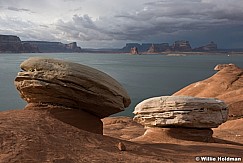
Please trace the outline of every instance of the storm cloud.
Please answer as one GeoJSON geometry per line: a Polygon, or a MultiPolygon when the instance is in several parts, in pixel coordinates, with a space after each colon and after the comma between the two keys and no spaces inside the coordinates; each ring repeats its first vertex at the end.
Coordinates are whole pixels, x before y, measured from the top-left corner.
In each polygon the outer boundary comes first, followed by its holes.
{"type": "Polygon", "coordinates": [[[158,1],[148,0],[135,0],[131,2],[130,0],[119,0],[115,2],[110,0],[99,1],[93,0],[85,0],[81,1],[69,0],[58,1],[56,6],[57,0],[51,1],[42,1],[40,6],[45,6],[44,13],[28,0],[26,0],[24,5],[20,3],[16,6],[11,6],[11,3],[7,4],[0,4],[3,7],[9,4],[8,10],[27,12],[32,11],[36,12],[30,16],[25,18],[12,15],[8,21],[8,26],[3,26],[2,21],[6,20],[7,10],[0,12],[0,20],[1,32],[5,32],[7,28],[12,30],[13,34],[18,33],[23,30],[22,36],[26,33],[31,33],[32,28],[26,26],[26,22],[32,22],[32,27],[36,27],[32,35],[24,38],[29,39],[38,39],[42,32],[49,34],[44,34],[47,40],[56,39],[54,40],[77,41],[82,45],[90,47],[95,46],[122,46],[127,42],[167,42],[176,39],[192,39],[195,45],[203,43],[212,40],[220,43],[222,47],[243,47],[243,34],[240,29],[243,28],[243,1],[235,0],[222,0],[218,1],[212,0],[162,0],[158,1]],[[19,25],[18,32],[13,27],[17,20],[19,25]],[[51,16],[45,17],[49,14],[51,16]]]}
{"type": "Polygon", "coordinates": [[[7,7],[9,8],[6,9],[13,11],[15,11],[20,12],[18,11],[23,12],[28,12],[35,13],[31,11],[31,10],[23,8],[7,7]]]}

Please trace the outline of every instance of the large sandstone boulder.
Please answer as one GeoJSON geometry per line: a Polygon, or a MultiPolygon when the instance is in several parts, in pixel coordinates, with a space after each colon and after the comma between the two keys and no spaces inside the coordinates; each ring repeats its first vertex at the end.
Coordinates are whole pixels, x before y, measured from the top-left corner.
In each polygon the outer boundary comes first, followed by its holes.
{"type": "Polygon", "coordinates": [[[110,115],[124,110],[130,103],[130,99],[127,93],[119,83],[108,75],[100,71],[90,67],[75,63],[68,62],[55,59],[32,57],[25,61],[20,66],[23,72],[19,72],[15,80],[15,84],[21,95],[21,97],[29,103],[39,104],[43,104],[66,107],[67,108],[80,109],[92,114],[100,118],[106,117],[110,115]]]}
{"type": "Polygon", "coordinates": [[[229,108],[229,116],[232,117],[243,117],[243,69],[242,69],[238,67],[233,64],[220,64],[215,67],[215,70],[219,70],[216,74],[209,78],[192,84],[180,90],[173,95],[183,96],[204,97],[210,97],[217,98],[224,101],[228,106],[229,108]]]}
{"type": "Polygon", "coordinates": [[[140,123],[146,127],[179,127],[200,128],[212,128],[217,127],[221,124],[227,120],[228,112],[227,107],[223,101],[211,98],[199,98],[184,96],[162,96],[160,97],[156,97],[145,100],[138,104],[135,108],[134,113],[135,115],[134,120],[139,123],[140,123]]]}

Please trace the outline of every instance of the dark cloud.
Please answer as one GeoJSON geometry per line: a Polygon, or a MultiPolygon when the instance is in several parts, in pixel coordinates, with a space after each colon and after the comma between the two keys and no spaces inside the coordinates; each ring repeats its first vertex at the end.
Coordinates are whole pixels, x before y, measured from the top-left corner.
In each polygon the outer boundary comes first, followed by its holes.
{"type": "Polygon", "coordinates": [[[76,8],[68,10],[70,11],[74,11],[74,12],[78,11],[82,11],[83,9],[83,7],[78,7],[76,8]]]}
{"type": "MultiPolygon", "coordinates": [[[[237,45],[242,42],[243,34],[240,29],[243,29],[243,1],[239,0],[222,0],[218,1],[212,0],[136,0],[133,1],[129,0],[118,1],[106,0],[100,2],[93,0],[64,0],[60,1],[56,0],[50,1],[45,0],[41,1],[37,1],[27,0],[23,1],[9,0],[0,2],[0,9],[2,5],[9,11],[16,11],[8,13],[13,14],[20,12],[28,12],[37,11],[34,16],[39,14],[39,17],[36,17],[34,22],[38,23],[36,32],[30,37],[34,38],[34,34],[39,37],[41,32],[47,29],[53,33],[49,38],[46,34],[47,39],[53,38],[65,40],[79,41],[86,44],[95,45],[99,42],[106,45],[113,44],[118,45],[119,43],[132,42],[158,42],[175,40],[180,39],[197,39],[197,43],[215,40],[224,43],[220,40],[224,40],[225,44],[232,46],[237,46],[226,40],[237,41],[237,45]],[[38,9],[40,5],[44,10],[38,9]],[[7,8],[5,6],[12,6],[7,8]],[[24,4],[25,1],[28,5],[24,4]]],[[[23,30],[30,29],[24,25],[27,21],[24,21],[19,23],[23,30]]],[[[10,25],[14,26],[14,19],[7,22],[10,25]]],[[[30,20],[34,18],[25,13],[30,20]]],[[[2,30],[4,25],[0,22],[0,26],[2,30]]],[[[12,29],[6,26],[5,29],[12,29]]],[[[16,27],[16,30],[21,29],[16,27]]],[[[3,15],[8,15],[4,13],[3,15]]]]}
{"type": "Polygon", "coordinates": [[[26,12],[35,13],[30,10],[25,8],[23,8],[9,7],[8,7],[7,9],[12,11],[21,12],[26,12]]]}
{"type": "Polygon", "coordinates": [[[217,4],[206,2],[199,0],[189,0],[183,1],[179,0],[169,1],[164,1],[160,1],[145,3],[144,8],[137,11],[131,12],[125,12],[121,14],[107,16],[102,18],[98,20],[93,21],[88,15],[80,16],[75,15],[72,21],[65,23],[63,22],[68,30],[65,31],[67,34],[71,28],[72,29],[79,33],[82,39],[92,40],[91,38],[98,40],[108,39],[129,40],[143,40],[147,38],[158,34],[171,33],[183,31],[200,30],[217,27],[218,26],[224,26],[228,25],[232,23],[237,24],[243,24],[242,20],[243,10],[231,10],[224,12],[223,8],[218,8],[217,4]],[[103,37],[95,37],[89,36],[89,34],[93,35],[95,34],[103,37]]]}

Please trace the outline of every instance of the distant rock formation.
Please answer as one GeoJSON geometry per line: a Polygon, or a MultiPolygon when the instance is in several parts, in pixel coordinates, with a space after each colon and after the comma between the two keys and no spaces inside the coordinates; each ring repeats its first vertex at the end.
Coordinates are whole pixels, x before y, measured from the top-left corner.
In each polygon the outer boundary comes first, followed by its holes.
{"type": "Polygon", "coordinates": [[[218,50],[217,45],[217,44],[212,41],[210,43],[204,46],[193,49],[195,51],[217,51],[218,50]]]}
{"type": "Polygon", "coordinates": [[[148,51],[148,53],[155,53],[159,51],[155,48],[154,44],[152,44],[148,51]]]}
{"type": "Polygon", "coordinates": [[[132,49],[131,47],[130,54],[136,55],[134,54],[139,54],[137,47],[133,47],[132,49]]]}
{"type": "Polygon", "coordinates": [[[215,66],[214,70],[219,71],[225,68],[230,68],[234,69],[235,68],[240,68],[238,67],[234,64],[230,63],[231,64],[219,64],[215,66]]]}
{"type": "Polygon", "coordinates": [[[192,51],[191,45],[190,45],[189,41],[185,40],[181,40],[179,41],[175,41],[175,43],[174,44],[170,46],[169,43],[153,44],[155,43],[145,43],[141,44],[135,43],[127,43],[126,46],[121,49],[121,51],[126,52],[130,52],[130,49],[134,47],[138,47],[137,48],[139,52],[150,53],[154,53],[170,51],[176,51],[185,52],[192,51]]]}
{"type": "Polygon", "coordinates": [[[179,95],[199,97],[210,97],[217,98],[224,101],[228,105],[229,109],[229,116],[232,118],[236,118],[243,117],[243,69],[231,64],[216,65],[215,70],[219,70],[216,74],[209,78],[192,84],[180,90],[173,95],[179,95]]]}
{"type": "Polygon", "coordinates": [[[56,42],[40,41],[24,41],[22,42],[27,43],[38,47],[40,51],[41,52],[45,53],[62,52],[82,52],[82,49],[79,47],[78,47],[76,42],[73,42],[68,44],[64,44],[60,42],[56,42]]]}
{"type": "Polygon", "coordinates": [[[131,101],[129,96],[126,91],[118,82],[106,74],[90,67],[74,63],[53,59],[34,57],[23,62],[20,67],[24,72],[19,72],[15,80],[15,86],[19,91],[22,98],[28,102],[26,109],[47,110],[56,118],[62,121],[75,126],[85,130],[98,133],[102,133],[102,123],[100,119],[124,110],[124,108],[128,107],[131,101]],[[91,123],[91,119],[95,126],[101,126],[94,131],[94,128],[85,128],[84,122],[85,123],[91,123]],[[89,119],[85,122],[84,119],[89,119]]]}
{"type": "Polygon", "coordinates": [[[39,52],[39,48],[37,46],[27,43],[23,43],[20,39],[19,37],[11,35],[0,35],[0,53],[34,53],[39,52]]]}
{"type": "Polygon", "coordinates": [[[141,52],[148,52],[151,48],[155,48],[153,49],[157,52],[162,52],[167,50],[171,48],[170,47],[168,43],[155,44],[151,43],[144,43],[140,44],[136,43],[127,43],[121,50],[122,52],[126,52],[129,53],[131,49],[131,48],[136,47],[137,47],[138,51],[141,52]]]}
{"type": "Polygon", "coordinates": [[[135,108],[134,113],[135,115],[134,120],[139,123],[140,123],[146,127],[179,127],[200,128],[214,128],[225,122],[227,119],[228,114],[228,110],[226,105],[223,101],[211,98],[200,98],[185,96],[162,96],[160,97],[156,97],[145,100],[138,104],[135,108]]]}
{"type": "Polygon", "coordinates": [[[191,51],[192,49],[190,44],[189,41],[185,40],[182,40],[178,41],[174,41],[176,42],[172,45],[171,50],[174,51],[186,51],[184,52],[188,51],[191,51]]]}
{"type": "Polygon", "coordinates": [[[190,45],[189,41],[185,40],[177,40],[179,41],[175,41],[170,47],[169,43],[163,43],[159,44],[149,43],[137,44],[139,43],[128,43],[120,50],[123,52],[130,52],[130,49],[134,47],[137,47],[138,51],[144,53],[156,53],[169,51],[182,52],[194,52],[192,51],[199,52],[213,52],[218,51],[217,44],[212,41],[208,44],[207,45],[192,49],[191,45],[190,45]]]}
{"type": "MultiPolygon", "coordinates": [[[[126,46],[121,49],[123,52],[130,53],[131,49],[134,47],[140,48],[141,45],[137,43],[128,43],[125,45],[126,46]]],[[[139,51],[141,50],[139,49],[138,49],[139,51]]]]}

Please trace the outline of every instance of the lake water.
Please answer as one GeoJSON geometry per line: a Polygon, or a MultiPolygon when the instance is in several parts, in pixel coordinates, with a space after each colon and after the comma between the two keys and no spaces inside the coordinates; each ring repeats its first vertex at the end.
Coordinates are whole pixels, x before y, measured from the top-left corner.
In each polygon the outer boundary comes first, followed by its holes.
{"type": "Polygon", "coordinates": [[[0,54],[0,110],[19,109],[23,108],[27,103],[21,99],[13,83],[16,75],[20,70],[19,66],[21,62],[31,56],[46,56],[54,58],[62,59],[87,65],[100,70],[108,74],[121,83],[128,92],[132,101],[131,105],[123,112],[114,115],[120,115],[133,116],[132,112],[137,104],[143,100],[152,97],[166,95],[170,95],[182,88],[192,83],[209,77],[215,73],[214,69],[215,65],[222,63],[233,63],[243,68],[243,56],[215,56],[211,55],[203,56],[174,56],[176,57],[160,55],[139,55],[117,54],[103,54],[81,53],[44,53],[38,54],[35,53],[31,54],[0,54]]]}

